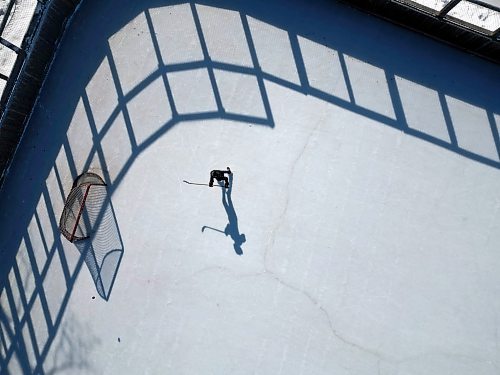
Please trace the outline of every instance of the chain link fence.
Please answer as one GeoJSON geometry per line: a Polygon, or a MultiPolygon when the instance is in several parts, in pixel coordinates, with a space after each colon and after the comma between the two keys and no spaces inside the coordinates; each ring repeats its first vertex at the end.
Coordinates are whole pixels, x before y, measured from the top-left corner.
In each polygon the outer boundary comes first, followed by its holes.
{"type": "Polygon", "coordinates": [[[484,1],[472,0],[397,0],[401,2],[417,8],[432,15],[441,18],[446,21],[462,26],[476,32],[499,39],[500,33],[500,0],[488,0],[484,1]]]}
{"type": "Polygon", "coordinates": [[[30,26],[36,14],[42,10],[43,4],[35,0],[4,0],[0,2],[0,98],[1,96],[0,107],[3,109],[8,96],[7,84],[12,77],[14,81],[20,69],[14,69],[18,60],[21,64],[17,64],[18,68],[22,63],[25,55],[24,51],[29,47],[29,38],[27,38],[27,43],[23,43],[30,30],[30,26]]]}
{"type": "Polygon", "coordinates": [[[81,0],[0,0],[0,188],[9,165],[19,142],[53,56],[68,20],[74,12],[81,0]]]}
{"type": "Polygon", "coordinates": [[[389,20],[402,26],[425,34],[487,59],[496,63],[500,63],[500,0],[370,0],[340,0],[346,3],[385,19],[389,20]]]}

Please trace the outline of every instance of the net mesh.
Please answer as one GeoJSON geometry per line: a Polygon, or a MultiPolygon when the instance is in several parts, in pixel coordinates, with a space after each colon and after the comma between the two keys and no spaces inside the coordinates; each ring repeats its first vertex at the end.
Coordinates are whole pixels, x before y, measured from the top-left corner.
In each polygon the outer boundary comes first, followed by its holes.
{"type": "Polygon", "coordinates": [[[92,186],[94,203],[91,208],[86,210],[86,219],[90,222],[94,229],[90,240],[86,241],[80,241],[75,244],[82,255],[89,270],[95,284],[97,291],[102,298],[108,299],[123,252],[123,246],[120,236],[111,202],[104,186],[92,186]]]}
{"type": "Polygon", "coordinates": [[[102,206],[106,194],[105,183],[101,177],[94,173],[88,172],[83,174],[76,179],[65,203],[59,224],[59,229],[66,239],[73,242],[88,238],[91,234],[102,206]]]}
{"type": "Polygon", "coordinates": [[[99,295],[107,301],[109,297],[123,253],[123,246],[110,198],[107,191],[107,187],[102,178],[93,173],[85,173],[76,179],[66,201],[59,225],[61,233],[70,241],[74,242],[89,270],[99,295]]]}

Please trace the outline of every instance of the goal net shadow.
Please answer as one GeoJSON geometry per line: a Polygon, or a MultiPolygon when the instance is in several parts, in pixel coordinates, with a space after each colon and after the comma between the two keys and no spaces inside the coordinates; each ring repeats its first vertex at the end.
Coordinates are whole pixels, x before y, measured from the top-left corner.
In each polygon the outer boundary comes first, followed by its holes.
{"type": "Polygon", "coordinates": [[[92,173],[87,173],[77,178],[67,199],[61,218],[59,227],[61,232],[69,241],[73,242],[83,258],[95,284],[97,292],[103,299],[108,300],[113,286],[124,251],[122,242],[113,207],[104,182],[100,177],[92,173]]]}

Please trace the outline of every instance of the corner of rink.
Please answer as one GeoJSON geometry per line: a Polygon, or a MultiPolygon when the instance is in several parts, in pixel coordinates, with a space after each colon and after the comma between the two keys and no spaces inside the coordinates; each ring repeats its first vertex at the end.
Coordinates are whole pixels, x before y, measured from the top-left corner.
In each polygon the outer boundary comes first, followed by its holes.
{"type": "Polygon", "coordinates": [[[2,253],[0,303],[0,368],[8,373],[89,373],[374,374],[495,374],[499,367],[496,330],[500,308],[497,296],[499,222],[499,140],[498,67],[333,2],[250,1],[189,3],[119,1],[83,3],[61,45],[0,198],[0,249],[2,253]],[[59,235],[58,221],[74,179],[84,171],[94,171],[107,182],[105,203],[99,206],[94,234],[87,242],[72,244],[59,235]],[[208,187],[211,169],[232,169],[230,188],[208,187]]]}

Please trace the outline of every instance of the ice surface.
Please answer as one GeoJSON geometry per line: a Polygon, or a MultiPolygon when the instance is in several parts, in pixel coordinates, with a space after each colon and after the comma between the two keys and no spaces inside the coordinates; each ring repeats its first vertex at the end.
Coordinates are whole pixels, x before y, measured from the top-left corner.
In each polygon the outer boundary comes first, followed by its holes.
{"type": "Polygon", "coordinates": [[[113,0],[83,3],[64,37],[0,197],[0,273],[0,373],[125,374],[497,374],[500,367],[498,347],[500,206],[500,138],[499,67],[331,1],[222,1],[199,4],[156,1],[113,0]],[[107,220],[92,239],[92,246],[100,245],[99,261],[110,251],[101,276],[108,300],[101,298],[84,260],[86,255],[60,235],[56,226],[74,179],[86,169],[102,175],[108,184],[107,220]],[[234,171],[232,190],[184,184],[182,179],[208,184],[209,170],[230,167],[234,171]],[[119,243],[123,255],[120,262],[106,246],[119,243]]]}

